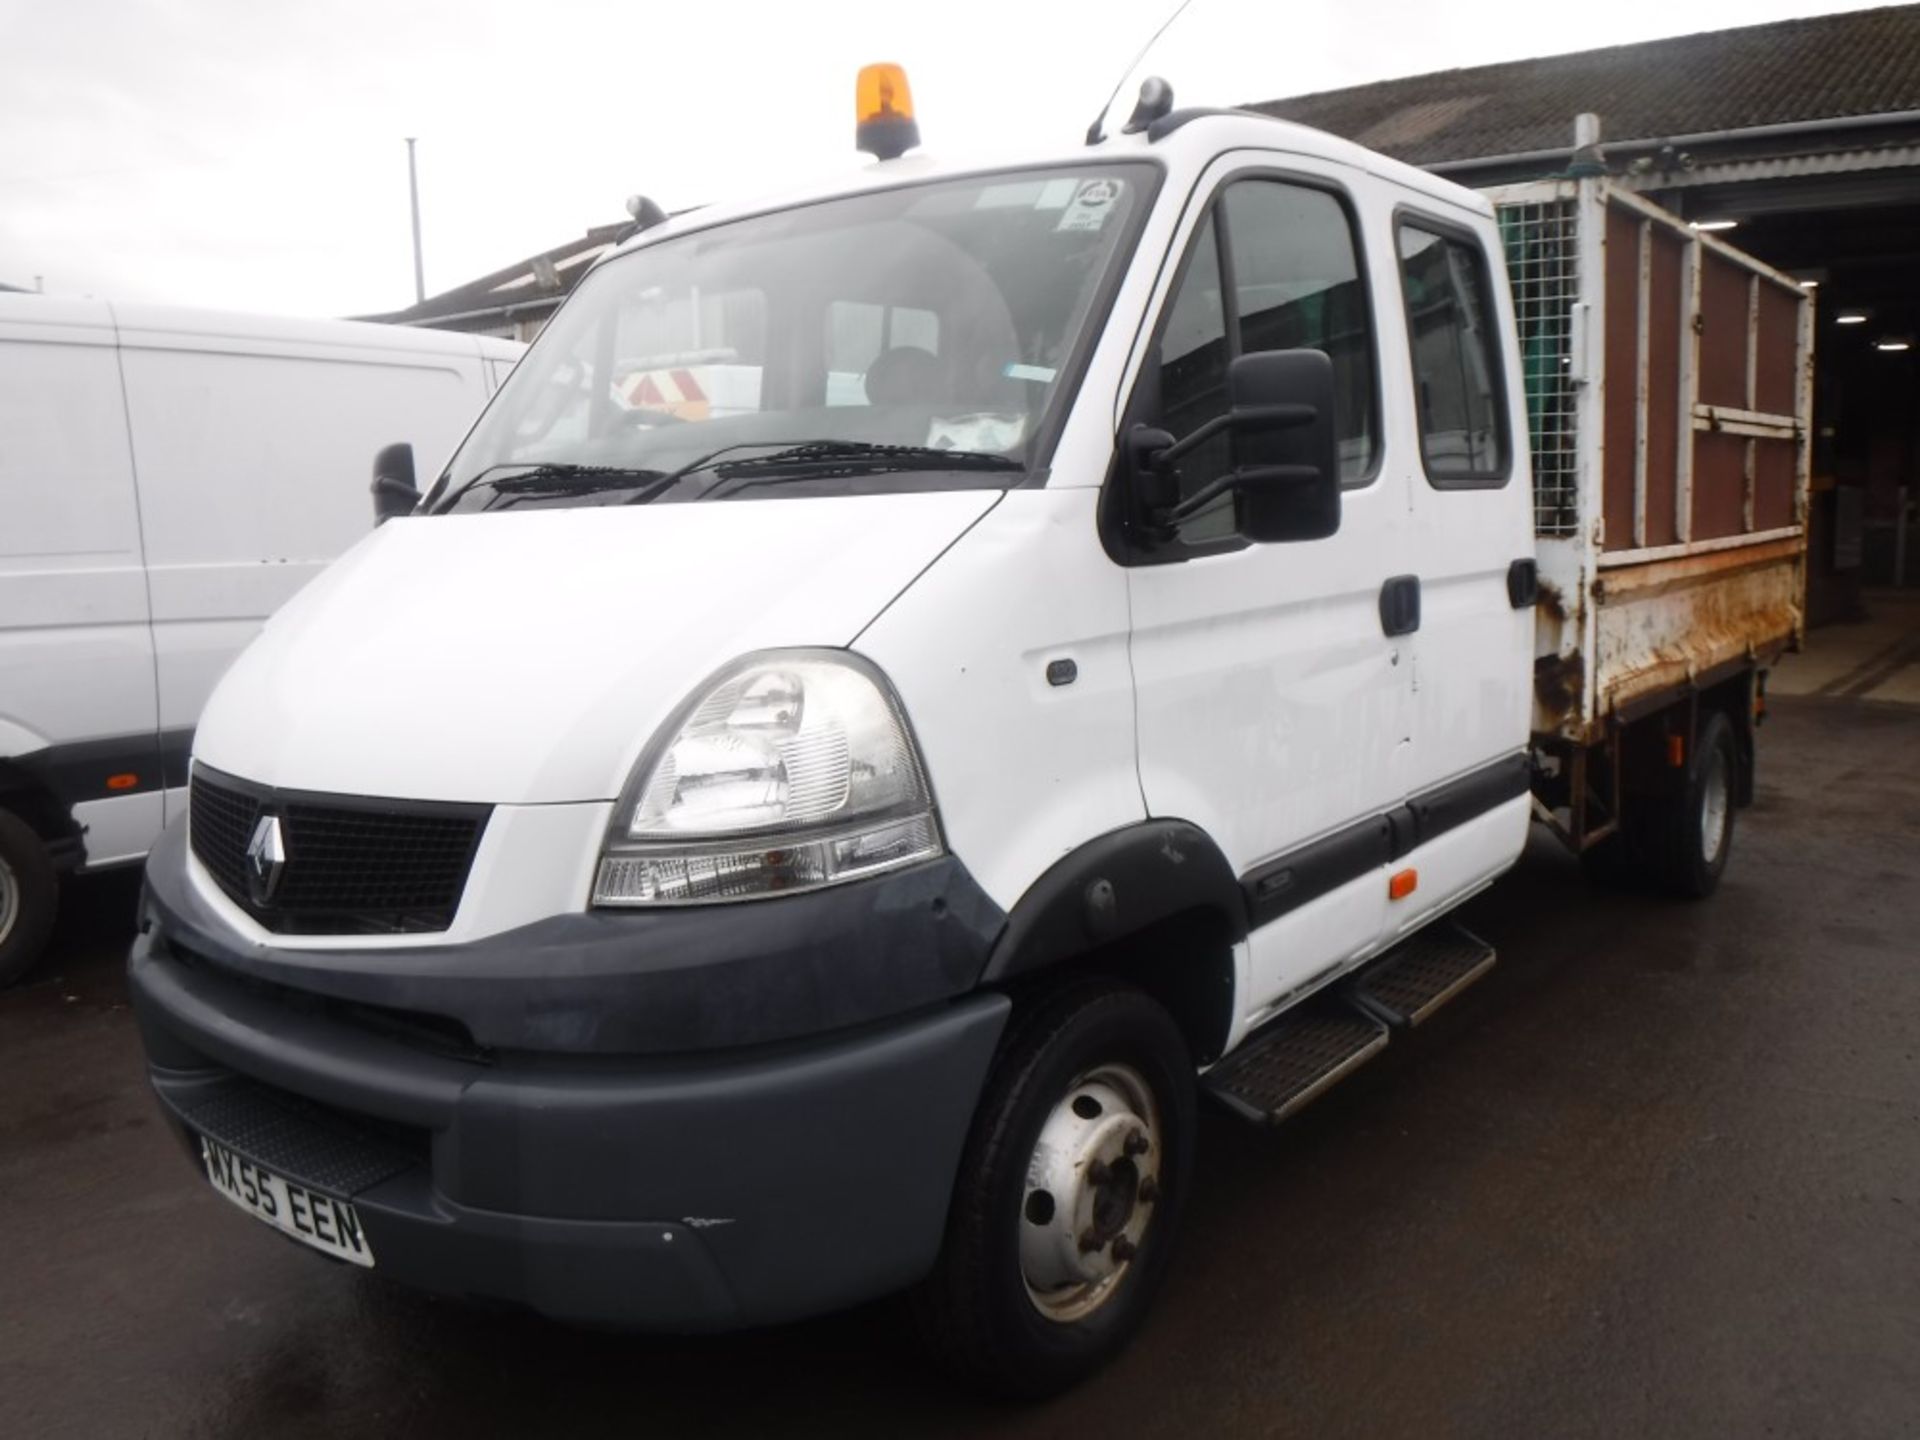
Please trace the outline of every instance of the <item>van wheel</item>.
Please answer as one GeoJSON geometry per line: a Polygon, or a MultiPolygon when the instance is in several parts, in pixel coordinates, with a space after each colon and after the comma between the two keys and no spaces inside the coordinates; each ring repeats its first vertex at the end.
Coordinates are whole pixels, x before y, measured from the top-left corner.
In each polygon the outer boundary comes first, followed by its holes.
{"type": "Polygon", "coordinates": [[[58,882],[49,857],[36,832],[12,812],[0,808],[0,988],[20,979],[39,957],[50,934],[57,909],[58,882]]]}
{"type": "Polygon", "coordinates": [[[1694,742],[1685,784],[1668,797],[1650,821],[1638,847],[1647,878],[1661,891],[1680,898],[1703,899],[1716,889],[1727,865],[1733,841],[1737,752],[1732,727],[1725,715],[1715,710],[1706,718],[1694,742]]]}
{"type": "Polygon", "coordinates": [[[961,1160],[942,1254],[914,1299],[923,1340],[934,1361],[977,1389],[1032,1400],[1063,1390],[1099,1368],[1125,1345],[1142,1321],[1166,1271],[1191,1168],[1195,1109],[1193,1064],[1181,1033],[1167,1012],[1139,990],[1106,980],[1085,980],[1037,999],[1016,1016],[1002,1045],[961,1160]]]}

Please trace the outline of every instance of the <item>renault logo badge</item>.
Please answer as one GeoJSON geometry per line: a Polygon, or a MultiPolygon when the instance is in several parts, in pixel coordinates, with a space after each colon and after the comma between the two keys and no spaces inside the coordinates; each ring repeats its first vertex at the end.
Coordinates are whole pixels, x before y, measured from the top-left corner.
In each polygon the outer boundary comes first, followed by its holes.
{"type": "Polygon", "coordinates": [[[254,829],[246,851],[249,891],[255,906],[265,906],[272,900],[284,871],[287,857],[280,819],[277,815],[267,814],[261,816],[254,829]]]}

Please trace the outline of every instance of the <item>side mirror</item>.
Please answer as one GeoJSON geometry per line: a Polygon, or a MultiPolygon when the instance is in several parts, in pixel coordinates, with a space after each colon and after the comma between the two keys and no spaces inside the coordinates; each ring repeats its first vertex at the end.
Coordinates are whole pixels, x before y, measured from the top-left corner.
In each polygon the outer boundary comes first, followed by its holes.
{"type": "Polygon", "coordinates": [[[1234,359],[1229,369],[1231,475],[1240,493],[1237,528],[1246,539],[1261,543],[1324,539],[1339,530],[1341,514],[1340,470],[1334,420],[1334,376],[1331,358],[1322,350],[1299,349],[1248,353],[1234,359]]]}
{"type": "Polygon", "coordinates": [[[411,515],[417,506],[420,498],[415,477],[414,459],[411,445],[403,442],[387,446],[379,451],[374,462],[371,489],[376,527],[389,519],[411,515]]]}
{"type": "Polygon", "coordinates": [[[1231,361],[1227,377],[1229,410],[1176,441],[1162,432],[1136,427],[1131,443],[1138,462],[1151,475],[1149,508],[1158,523],[1171,527],[1197,513],[1225,492],[1236,492],[1237,531],[1249,541],[1271,543],[1325,538],[1339,530],[1341,494],[1335,425],[1333,363],[1324,351],[1302,349],[1247,353],[1231,361]],[[1171,483],[1175,463],[1224,431],[1228,438],[1231,465],[1227,473],[1173,504],[1171,483]]]}

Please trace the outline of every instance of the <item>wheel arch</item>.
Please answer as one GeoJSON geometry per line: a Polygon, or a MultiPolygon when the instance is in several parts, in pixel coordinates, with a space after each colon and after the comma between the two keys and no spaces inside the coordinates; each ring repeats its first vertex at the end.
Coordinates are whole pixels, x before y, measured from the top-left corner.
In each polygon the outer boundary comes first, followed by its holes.
{"type": "Polygon", "coordinates": [[[1038,878],[1015,905],[984,967],[981,983],[1020,993],[1080,973],[1109,974],[1138,986],[1171,1012],[1198,1061],[1214,1059],[1223,1049],[1233,1020],[1236,973],[1234,948],[1247,934],[1249,923],[1244,891],[1225,856],[1204,830],[1186,821],[1158,818],[1103,834],[1064,856],[1038,878]]]}
{"type": "Polygon", "coordinates": [[[14,759],[0,758],[0,807],[11,811],[31,827],[50,848],[68,849],[81,838],[81,830],[67,802],[56,792],[48,777],[37,768],[14,759]]]}

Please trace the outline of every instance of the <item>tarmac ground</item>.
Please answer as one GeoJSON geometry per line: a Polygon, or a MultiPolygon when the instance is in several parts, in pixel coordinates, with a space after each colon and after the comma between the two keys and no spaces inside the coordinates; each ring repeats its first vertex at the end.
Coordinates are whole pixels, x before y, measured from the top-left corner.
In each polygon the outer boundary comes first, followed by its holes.
{"type": "Polygon", "coordinates": [[[1465,918],[1502,956],[1491,977],[1281,1131],[1263,1134],[1209,1110],[1180,1255],[1154,1317],[1134,1347],[1094,1383],[1040,1408],[992,1406],[955,1393],[917,1357],[888,1303],[785,1329],[689,1342],[588,1333],[411,1293],[316,1257],[236,1213],[185,1160],[148,1095],[122,973],[138,877],[119,873],[70,886],[53,955],[0,1005],[0,1428],[5,1437],[659,1435],[1864,1436],[1920,1434],[1920,705],[1920,608],[1896,608],[1877,631],[1838,635],[1782,667],[1762,744],[1757,804],[1740,814],[1733,864],[1716,898],[1691,906],[1596,890],[1546,836],[1465,918]]]}

